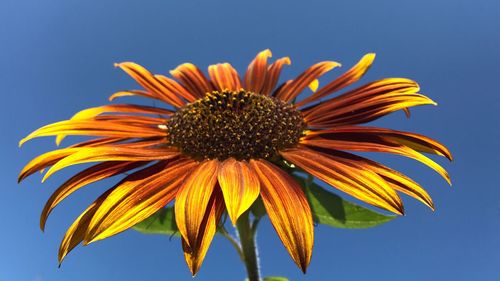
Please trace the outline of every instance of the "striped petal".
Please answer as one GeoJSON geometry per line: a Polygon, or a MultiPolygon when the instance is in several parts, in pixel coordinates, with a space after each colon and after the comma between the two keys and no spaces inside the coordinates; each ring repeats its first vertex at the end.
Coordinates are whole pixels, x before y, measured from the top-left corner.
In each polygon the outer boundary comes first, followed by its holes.
{"type": "Polygon", "coordinates": [[[163,101],[176,107],[181,107],[186,103],[175,93],[170,91],[166,88],[155,78],[153,74],[140,65],[130,62],[124,62],[122,63],[115,64],[116,67],[119,67],[127,73],[143,87],[149,92],[159,99],[163,100],[163,101]]]}
{"type": "Polygon", "coordinates": [[[241,84],[239,76],[236,70],[228,63],[224,63],[222,64],[210,65],[208,68],[209,75],[217,90],[221,91],[228,90],[233,91],[237,91],[241,89],[241,84]]]}
{"type": "Polygon", "coordinates": [[[202,229],[205,213],[217,180],[217,176],[219,165],[218,160],[207,160],[199,164],[196,169],[192,171],[189,177],[185,180],[176,197],[175,208],[176,222],[180,232],[187,245],[192,248],[201,243],[200,240],[200,230],[202,229]]]}
{"type": "Polygon", "coordinates": [[[281,88],[279,92],[276,93],[276,97],[286,102],[289,102],[296,98],[300,93],[312,83],[324,74],[334,68],[340,66],[340,64],[336,62],[330,61],[324,61],[326,62],[321,62],[314,65],[309,68],[301,74],[295,79],[290,83],[281,88]]]}
{"type": "Polygon", "coordinates": [[[191,93],[181,85],[177,82],[174,80],[169,78],[162,75],[155,75],[155,78],[166,88],[173,93],[175,93],[187,100],[188,102],[192,102],[196,100],[196,95],[195,95],[191,93]]]}
{"type": "MultiPolygon", "coordinates": [[[[175,112],[168,110],[164,109],[155,107],[127,104],[116,104],[114,105],[107,105],[85,109],[75,114],[70,120],[81,120],[90,119],[96,116],[100,115],[104,113],[137,113],[152,114],[169,116],[175,112]]],[[[56,138],[56,144],[59,145],[65,136],[63,135],[58,135],[56,138]]]]}
{"type": "Polygon", "coordinates": [[[334,129],[311,131],[307,132],[304,139],[308,139],[318,137],[328,138],[328,136],[335,136],[335,134],[350,133],[354,133],[363,134],[375,137],[382,137],[391,141],[392,142],[407,146],[419,152],[429,153],[443,156],[451,160],[453,159],[451,153],[444,145],[437,141],[423,135],[410,132],[399,131],[385,128],[361,126],[344,126],[342,127],[338,127],[334,129]]]}
{"type": "Polygon", "coordinates": [[[224,204],[221,192],[219,188],[216,188],[212,194],[210,199],[198,232],[197,243],[190,246],[186,240],[182,237],[182,245],[186,262],[194,278],[199,270],[208,250],[212,240],[216,232],[218,223],[224,211],[224,204]]]}
{"type": "MultiPolygon", "coordinates": [[[[106,120],[103,119],[99,120],[70,120],[62,121],[47,125],[36,130],[20,141],[18,146],[22,146],[26,142],[34,138],[47,136],[68,135],[100,136],[109,137],[136,138],[159,137],[167,136],[165,130],[153,125],[145,126],[143,124],[139,126],[134,124],[132,119],[128,125],[118,121],[106,120]]],[[[146,121],[137,116],[136,122],[146,121]]],[[[105,118],[111,119],[113,117],[109,116],[105,118]]],[[[164,123],[156,123],[160,125],[164,123]]]]}
{"type": "Polygon", "coordinates": [[[112,189],[110,189],[104,193],[85,210],[73,223],[67,230],[63,239],[60,245],[58,255],[59,264],[61,264],[66,255],[78,245],[83,241],[89,223],[92,217],[95,213],[97,209],[112,191],[112,189]]]}
{"type": "Polygon", "coordinates": [[[86,169],[78,173],[62,184],[51,196],[46,203],[41,214],[40,221],[40,227],[42,231],[44,231],[46,222],[48,217],[54,208],[63,200],[77,190],[84,186],[94,182],[121,174],[146,164],[146,162],[103,162],[86,169]]]}
{"type": "Polygon", "coordinates": [[[267,75],[264,84],[260,93],[263,95],[269,96],[277,85],[282,68],[285,65],[290,65],[291,61],[289,57],[284,57],[277,60],[268,67],[267,75]]]}
{"type": "Polygon", "coordinates": [[[258,54],[255,58],[249,65],[245,75],[244,82],[244,86],[246,90],[251,91],[255,93],[261,93],[261,91],[267,78],[268,73],[268,69],[267,60],[272,57],[272,53],[268,48],[258,54]]]}
{"type": "Polygon", "coordinates": [[[157,164],[136,172],[132,175],[128,176],[118,184],[104,201],[94,214],[88,227],[85,239],[85,244],[100,240],[116,234],[125,230],[144,220],[168,204],[175,196],[187,173],[196,165],[195,161],[185,158],[169,163],[166,161],[162,161],[157,164]]]}
{"type": "Polygon", "coordinates": [[[330,112],[336,109],[358,103],[371,98],[382,96],[388,94],[399,94],[404,93],[411,94],[416,93],[421,89],[415,81],[404,78],[386,78],[384,79],[378,80],[367,84],[328,100],[322,103],[317,104],[307,108],[302,109],[302,111],[306,117],[311,116],[316,116],[320,117],[325,112],[330,112]]]}
{"type": "Polygon", "coordinates": [[[434,211],[434,205],[430,196],[420,185],[407,176],[399,172],[377,162],[367,159],[363,157],[346,152],[328,149],[314,148],[317,150],[327,154],[336,156],[338,161],[347,164],[354,162],[364,168],[363,169],[375,172],[385,180],[389,186],[397,191],[404,193],[420,201],[429,207],[434,211]]]}
{"type": "Polygon", "coordinates": [[[189,63],[185,63],[180,65],[175,69],[169,72],[173,77],[180,81],[187,90],[198,98],[204,97],[206,93],[211,92],[214,90],[210,82],[205,76],[200,69],[193,64],[189,63]]]}
{"type": "Polygon", "coordinates": [[[235,226],[238,217],[250,208],[259,195],[260,189],[260,185],[258,179],[245,161],[238,161],[232,158],[230,158],[223,162],[218,172],[218,179],[224,198],[229,217],[235,226]]]}
{"type": "Polygon", "coordinates": [[[449,175],[444,168],[429,158],[409,147],[392,141],[383,137],[372,134],[360,132],[354,132],[352,131],[347,133],[338,132],[321,135],[324,137],[312,137],[307,139],[303,139],[300,143],[310,146],[320,147],[329,149],[368,152],[382,152],[395,154],[411,158],[420,162],[435,170],[439,174],[451,185],[451,180],[449,175]]]}
{"type": "Polygon", "coordinates": [[[393,93],[374,97],[364,100],[326,112],[320,115],[309,117],[305,117],[306,122],[312,127],[321,128],[328,128],[336,126],[341,126],[364,123],[370,122],[393,112],[410,107],[425,105],[436,105],[436,103],[424,95],[418,94],[409,94],[393,93]]]}
{"type": "Polygon", "coordinates": [[[73,165],[92,162],[115,161],[152,161],[172,159],[180,155],[179,151],[165,148],[134,148],[111,146],[103,146],[99,147],[91,147],[81,150],[62,159],[53,165],[42,178],[42,183],[54,173],[66,167],[73,165]]]}
{"type": "Polygon", "coordinates": [[[310,96],[297,103],[297,107],[299,107],[317,100],[326,96],[341,89],[354,83],[360,79],[366,72],[369,69],[375,58],[375,53],[369,53],[364,56],[357,64],[345,73],[333,81],[329,83],[310,96]]]}
{"type": "Polygon", "coordinates": [[[365,202],[398,214],[403,214],[404,210],[401,200],[395,191],[378,175],[371,171],[362,169],[357,163],[344,164],[333,156],[314,151],[303,147],[298,148],[290,149],[281,152],[281,155],[288,161],[296,165],[308,173],[314,176],[336,188],[352,196],[365,202]]]}
{"type": "Polygon", "coordinates": [[[311,211],[307,200],[301,188],[293,178],[279,168],[264,160],[251,160],[250,164],[258,176],[261,183],[261,194],[263,202],[270,219],[282,242],[297,265],[305,272],[310,262],[314,239],[314,231],[311,211]]]}

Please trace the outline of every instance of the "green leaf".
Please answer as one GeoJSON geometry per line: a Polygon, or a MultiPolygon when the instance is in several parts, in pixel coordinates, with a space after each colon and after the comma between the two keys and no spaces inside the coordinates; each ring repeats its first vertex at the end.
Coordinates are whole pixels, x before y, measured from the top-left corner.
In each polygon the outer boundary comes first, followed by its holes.
{"type": "Polygon", "coordinates": [[[135,230],[145,234],[163,234],[173,236],[180,236],[175,220],[174,207],[167,207],[162,209],[145,220],[135,225],[133,228],[135,230]]]}
{"type": "MultiPolygon", "coordinates": [[[[266,277],[262,280],[265,281],[289,281],[289,279],[284,277],[281,277],[274,276],[270,277],[266,277]]],[[[250,279],[246,278],[245,281],[247,281],[250,279]]]]}
{"type": "Polygon", "coordinates": [[[339,196],[326,190],[319,185],[313,182],[311,178],[306,179],[297,175],[293,175],[302,186],[310,204],[315,222],[321,224],[342,228],[367,228],[376,226],[392,220],[398,216],[382,214],[356,204],[350,202],[343,199],[339,196]]]}
{"type": "Polygon", "coordinates": [[[272,276],[274,277],[267,277],[262,280],[264,281],[289,281],[289,279],[284,277],[278,277],[272,276]]]}

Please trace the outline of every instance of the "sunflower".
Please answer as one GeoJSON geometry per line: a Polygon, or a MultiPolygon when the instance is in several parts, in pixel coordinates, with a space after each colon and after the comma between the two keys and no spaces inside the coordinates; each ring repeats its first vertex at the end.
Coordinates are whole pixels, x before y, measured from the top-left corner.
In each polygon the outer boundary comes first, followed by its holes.
{"type": "Polygon", "coordinates": [[[331,97],[335,93],[359,80],[372,64],[375,54],[367,54],[353,67],[319,89],[318,78],[341,64],[333,61],[325,61],[314,64],[294,79],[278,84],[282,68],[291,63],[287,56],[268,64],[271,50],[264,50],[250,63],[243,78],[228,62],[208,66],[208,77],[196,66],[190,63],[182,64],[170,72],[172,78],[151,73],[140,65],[130,62],[116,64],[145,89],[116,92],[109,99],[127,96],[140,96],[165,102],[165,108],[128,104],[114,104],[86,109],[75,114],[71,119],[54,123],[36,130],[21,140],[20,144],[37,137],[55,136],[58,145],[66,135],[90,136],[94,138],[40,155],[26,165],[18,177],[20,181],[32,174],[47,168],[43,181],[62,168],[77,164],[94,162],[92,166],[78,173],[61,185],[52,195],[42,211],[40,225],[42,230],[51,211],[65,198],[85,185],[118,175],[126,174],[122,180],[105,192],[86,209],[69,228],[60,246],[59,260],[80,243],[86,244],[112,236],[137,224],[174,201],[176,223],[180,232],[186,261],[193,275],[198,271],[224,213],[228,215],[233,224],[260,198],[279,237],[295,262],[304,272],[310,262],[314,239],[311,209],[301,187],[287,171],[287,167],[295,167],[356,198],[372,205],[400,215],[405,211],[397,191],[412,196],[433,209],[433,203],[427,192],[409,177],[388,167],[351,152],[387,152],[413,158],[432,168],[450,183],[449,174],[439,165],[421,153],[430,153],[452,158],[446,147],[433,139],[414,133],[361,125],[402,109],[409,115],[408,107],[437,104],[419,92],[419,85],[414,81],[403,78],[387,78],[375,81],[331,97]],[[308,88],[313,92],[300,99],[299,95],[308,88]]]}

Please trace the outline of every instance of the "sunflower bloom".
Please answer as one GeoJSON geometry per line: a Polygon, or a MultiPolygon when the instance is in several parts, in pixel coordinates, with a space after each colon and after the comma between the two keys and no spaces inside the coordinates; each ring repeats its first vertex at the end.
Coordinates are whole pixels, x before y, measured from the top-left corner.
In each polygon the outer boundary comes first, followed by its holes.
{"type": "Polygon", "coordinates": [[[451,160],[452,156],[445,146],[434,140],[419,134],[362,125],[399,110],[409,113],[408,107],[436,104],[431,99],[419,93],[419,84],[406,78],[387,78],[374,81],[334,96],[333,94],[358,81],[371,66],[376,55],[367,53],[357,64],[334,80],[319,88],[318,78],[341,65],[337,62],[325,61],[314,64],[294,79],[278,84],[282,68],[291,63],[287,56],[268,64],[272,52],[264,50],[250,63],[243,78],[228,62],[208,66],[208,76],[192,63],[185,63],[170,71],[171,77],[153,74],[138,64],[127,62],[116,64],[141,85],[144,89],[116,92],[109,99],[127,96],[140,96],[165,102],[165,108],[128,104],[114,104],[86,109],[75,114],[71,119],[44,126],[21,140],[20,144],[37,137],[55,136],[58,145],[67,135],[92,136],[89,140],[42,154],[27,164],[19,175],[20,181],[32,174],[47,169],[42,182],[59,170],[75,164],[94,163],[65,182],[51,195],[42,212],[40,223],[42,231],[50,213],[61,201],[80,188],[96,181],[127,173],[125,177],[95,200],[70,226],[60,246],[59,260],[80,243],[86,244],[112,236],[137,224],[174,201],[176,223],[180,232],[186,261],[193,275],[198,271],[225,211],[233,224],[260,197],[279,237],[295,263],[304,271],[310,262],[314,239],[311,209],[301,187],[283,168],[291,164],[335,188],[369,204],[400,215],[405,212],[398,191],[411,196],[433,209],[433,203],[427,192],[409,177],[384,165],[352,153],[357,152],[385,152],[413,158],[428,166],[450,183],[450,178],[445,169],[422,153],[437,154],[451,160]],[[298,97],[309,88],[312,93],[298,97]]]}

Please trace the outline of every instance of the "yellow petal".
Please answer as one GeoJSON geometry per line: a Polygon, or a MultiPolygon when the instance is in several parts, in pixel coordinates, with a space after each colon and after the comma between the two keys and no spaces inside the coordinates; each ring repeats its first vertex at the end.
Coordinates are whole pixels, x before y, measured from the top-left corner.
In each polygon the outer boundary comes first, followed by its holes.
{"type": "Polygon", "coordinates": [[[282,242],[297,265],[305,272],[310,262],[314,239],[314,231],[311,211],[306,198],[301,188],[293,178],[279,168],[264,160],[251,160],[250,163],[258,176],[261,183],[261,194],[265,207],[270,219],[282,242]]]}
{"type": "Polygon", "coordinates": [[[398,214],[404,214],[403,206],[400,198],[394,190],[378,175],[375,172],[364,169],[355,163],[351,163],[347,165],[339,161],[333,156],[314,151],[304,147],[289,149],[281,152],[281,155],[288,161],[298,166],[308,173],[314,176],[336,188],[352,196],[365,202],[398,214]]]}
{"type": "Polygon", "coordinates": [[[203,218],[216,183],[219,164],[218,160],[206,160],[200,163],[198,167],[192,171],[180,189],[176,197],[175,208],[176,219],[177,225],[182,236],[186,241],[189,247],[193,247],[199,243],[199,233],[203,223],[203,218]]]}
{"type": "Polygon", "coordinates": [[[299,107],[307,104],[317,100],[324,97],[345,87],[359,80],[366,72],[369,69],[375,58],[375,53],[369,53],[362,57],[362,58],[356,65],[336,79],[329,83],[319,90],[310,96],[301,101],[296,104],[299,107]]]}
{"type": "Polygon", "coordinates": [[[104,162],[93,166],[80,172],[62,184],[51,196],[46,203],[40,217],[40,228],[44,231],[46,220],[51,212],[60,202],[80,188],[91,183],[117,175],[118,175],[146,164],[146,162],[104,162]]]}
{"type": "Polygon", "coordinates": [[[204,213],[204,218],[196,240],[198,242],[190,247],[184,238],[182,238],[182,245],[186,262],[193,276],[195,276],[199,270],[202,264],[211,243],[216,232],[218,223],[224,210],[224,203],[220,189],[216,188],[212,194],[206,210],[204,213]]]}
{"type": "Polygon", "coordinates": [[[260,185],[258,179],[252,170],[249,168],[247,163],[243,161],[237,161],[233,157],[223,162],[218,173],[218,179],[224,198],[229,217],[235,226],[238,217],[250,208],[259,195],[260,189],[260,185]]]}
{"type": "Polygon", "coordinates": [[[163,161],[128,176],[113,188],[113,190],[102,203],[95,213],[88,227],[85,239],[86,244],[103,239],[123,231],[131,227],[147,218],[168,204],[175,196],[185,176],[195,165],[195,161],[186,158],[182,158],[178,160],[170,163],[163,161]]]}
{"type": "Polygon", "coordinates": [[[112,146],[103,146],[99,147],[88,147],[62,159],[53,165],[47,172],[43,178],[42,183],[54,173],[64,168],[72,165],[92,162],[111,161],[146,161],[165,160],[177,157],[180,153],[174,150],[170,150],[165,148],[132,148],[112,146]]]}

